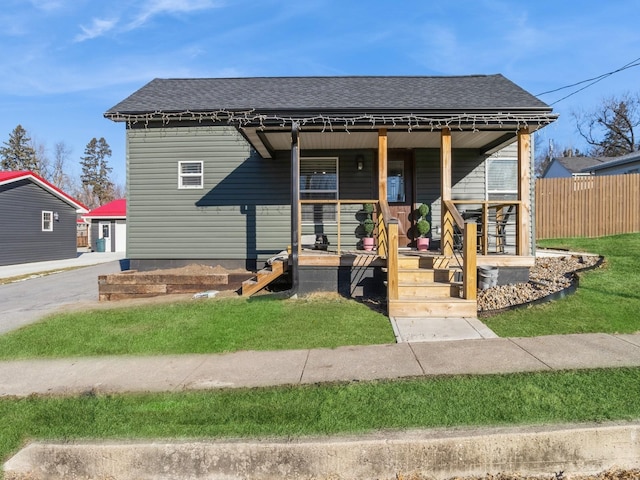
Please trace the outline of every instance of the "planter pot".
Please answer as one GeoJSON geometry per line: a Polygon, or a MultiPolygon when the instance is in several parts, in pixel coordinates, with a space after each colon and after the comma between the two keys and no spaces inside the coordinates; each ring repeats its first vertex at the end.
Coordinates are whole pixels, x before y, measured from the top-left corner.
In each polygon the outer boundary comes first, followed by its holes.
{"type": "Polygon", "coordinates": [[[374,244],[374,238],[372,237],[365,237],[362,239],[364,250],[370,251],[373,250],[374,244]]]}
{"type": "Polygon", "coordinates": [[[418,237],[416,241],[418,251],[424,251],[428,250],[429,246],[429,238],[425,237],[418,237]]]}

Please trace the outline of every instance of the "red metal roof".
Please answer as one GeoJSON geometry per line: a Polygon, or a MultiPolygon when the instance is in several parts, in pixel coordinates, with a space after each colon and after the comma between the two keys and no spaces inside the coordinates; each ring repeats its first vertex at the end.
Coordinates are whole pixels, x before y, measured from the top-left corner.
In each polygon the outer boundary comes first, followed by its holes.
{"type": "Polygon", "coordinates": [[[0,171],[0,185],[8,184],[14,182],[25,179],[30,180],[74,207],[80,213],[84,213],[90,210],[83,204],[63,191],[32,171],[0,171]]]}
{"type": "Polygon", "coordinates": [[[83,217],[100,218],[126,218],[126,199],[118,199],[113,201],[99,207],[91,211],[83,217]]]}

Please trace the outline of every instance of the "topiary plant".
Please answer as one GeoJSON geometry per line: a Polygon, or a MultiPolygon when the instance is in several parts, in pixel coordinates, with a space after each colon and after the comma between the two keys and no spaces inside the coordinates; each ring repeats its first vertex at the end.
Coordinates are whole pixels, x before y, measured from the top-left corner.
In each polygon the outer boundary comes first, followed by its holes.
{"type": "Polygon", "coordinates": [[[430,211],[429,206],[423,203],[418,208],[418,212],[420,217],[426,220],[426,217],[430,211]]]}
{"type": "Polygon", "coordinates": [[[430,230],[430,223],[423,217],[417,222],[416,227],[418,231],[420,237],[426,237],[430,230]]]}
{"type": "Polygon", "coordinates": [[[372,237],[375,226],[375,222],[370,218],[368,218],[363,221],[363,228],[366,236],[368,237],[372,237]]]}

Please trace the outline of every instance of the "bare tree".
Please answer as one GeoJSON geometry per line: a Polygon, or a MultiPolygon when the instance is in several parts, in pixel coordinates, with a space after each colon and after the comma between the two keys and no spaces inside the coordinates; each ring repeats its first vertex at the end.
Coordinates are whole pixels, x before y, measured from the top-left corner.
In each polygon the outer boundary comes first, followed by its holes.
{"type": "Polygon", "coordinates": [[[71,149],[62,141],[55,143],[53,150],[53,160],[50,166],[49,173],[49,179],[52,184],[65,191],[71,190],[72,184],[70,177],[66,172],[66,164],[71,154],[71,149]]]}
{"type": "Polygon", "coordinates": [[[40,142],[36,137],[31,137],[29,144],[32,149],[35,153],[35,162],[34,166],[32,170],[47,180],[50,180],[50,163],[49,158],[47,152],[46,144],[44,142],[40,142]]]}
{"type": "Polygon", "coordinates": [[[637,151],[640,147],[638,139],[640,124],[640,94],[625,93],[620,98],[612,97],[603,99],[599,106],[591,112],[572,112],[578,131],[591,147],[587,153],[591,156],[618,156],[637,151]]]}

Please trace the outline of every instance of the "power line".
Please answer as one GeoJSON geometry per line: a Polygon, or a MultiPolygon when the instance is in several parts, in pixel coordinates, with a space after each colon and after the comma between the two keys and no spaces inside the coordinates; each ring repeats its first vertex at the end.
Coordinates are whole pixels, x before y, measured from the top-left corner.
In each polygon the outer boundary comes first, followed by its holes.
{"type": "Polygon", "coordinates": [[[588,84],[550,104],[553,105],[580,92],[612,75],[633,67],[640,66],[640,57],[639,57],[617,69],[589,79],[584,80],[568,85],[551,90],[543,92],[536,96],[539,96],[555,92],[587,83],[588,84]]]}

